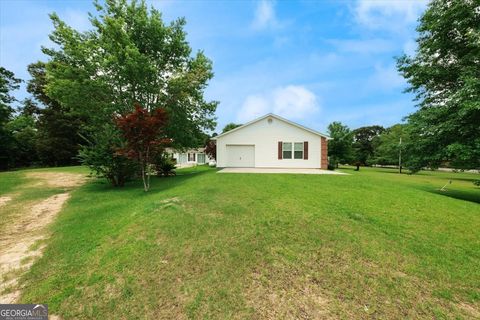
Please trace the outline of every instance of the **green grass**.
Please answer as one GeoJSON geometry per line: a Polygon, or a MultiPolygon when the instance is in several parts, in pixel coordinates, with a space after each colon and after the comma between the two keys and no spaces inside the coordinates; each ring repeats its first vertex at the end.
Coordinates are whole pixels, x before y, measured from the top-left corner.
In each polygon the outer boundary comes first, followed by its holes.
{"type": "Polygon", "coordinates": [[[52,195],[64,192],[63,188],[49,186],[41,183],[43,179],[33,178],[28,176],[29,173],[48,172],[56,172],[79,173],[88,174],[88,170],[84,167],[80,167],[61,167],[53,168],[31,169],[20,170],[4,172],[0,172],[0,196],[9,196],[13,199],[0,208],[0,232],[2,232],[3,227],[13,219],[15,219],[16,215],[23,209],[37,201],[42,200],[52,195]]]}
{"type": "Polygon", "coordinates": [[[153,179],[151,192],[144,193],[139,182],[132,183],[121,189],[114,189],[101,180],[93,181],[76,190],[52,227],[53,234],[43,256],[22,280],[24,287],[22,303],[48,303],[51,312],[67,319],[114,318],[128,319],[159,318],[241,319],[250,318],[446,318],[474,318],[480,310],[480,189],[472,184],[477,174],[426,172],[416,175],[399,175],[388,169],[361,169],[360,173],[344,167],[350,175],[217,174],[215,169],[198,167],[181,172],[175,177],[153,179]],[[438,191],[450,178],[453,182],[446,192],[438,191]]]}

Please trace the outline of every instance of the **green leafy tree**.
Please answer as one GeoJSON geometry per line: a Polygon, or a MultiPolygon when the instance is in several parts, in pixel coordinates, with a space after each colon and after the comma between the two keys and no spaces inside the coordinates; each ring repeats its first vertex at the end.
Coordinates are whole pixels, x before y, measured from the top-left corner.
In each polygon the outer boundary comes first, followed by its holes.
{"type": "Polygon", "coordinates": [[[419,35],[417,39],[418,49],[414,56],[401,56],[397,62],[398,69],[406,79],[410,85],[407,91],[415,93],[418,104],[418,110],[409,116],[408,120],[411,126],[414,143],[409,148],[411,155],[408,166],[415,171],[425,166],[436,168],[445,161],[458,168],[467,169],[480,168],[480,33],[480,13],[478,0],[432,0],[421,18],[417,31],[419,35]]]}
{"type": "Polygon", "coordinates": [[[91,16],[92,29],[86,32],[80,32],[68,26],[55,14],[50,15],[55,28],[50,38],[57,45],[54,49],[44,48],[43,52],[51,58],[48,64],[49,83],[47,87],[48,95],[74,111],[87,117],[90,131],[95,131],[98,126],[106,122],[113,122],[114,115],[132,112],[134,104],[140,104],[149,111],[162,107],[167,111],[169,122],[164,132],[173,139],[173,147],[196,147],[203,142],[202,131],[215,128],[214,113],[218,102],[205,101],[203,94],[208,82],[213,76],[211,61],[200,51],[193,55],[184,31],[185,19],[178,19],[169,24],[165,24],[159,11],[153,8],[148,9],[144,1],[121,1],[109,0],[103,5],[95,2],[97,14],[91,16]]]}
{"type": "Polygon", "coordinates": [[[22,115],[26,116],[30,116],[34,118],[34,120],[37,120],[41,110],[38,106],[38,104],[31,98],[27,98],[22,101],[22,105],[18,110],[18,112],[22,115]]]}
{"type": "Polygon", "coordinates": [[[37,62],[29,65],[28,70],[32,79],[28,81],[27,90],[44,108],[38,108],[32,100],[25,101],[22,113],[38,113],[38,120],[36,126],[38,130],[36,142],[36,147],[39,158],[42,164],[50,166],[69,165],[78,163],[77,157],[80,145],[85,142],[80,135],[84,121],[82,116],[73,113],[70,108],[61,104],[46,93],[46,87],[48,83],[46,71],[46,64],[42,62],[37,62]]]}
{"type": "Polygon", "coordinates": [[[6,127],[7,123],[12,119],[12,115],[14,110],[13,105],[17,100],[15,98],[12,94],[12,91],[17,90],[22,80],[15,78],[14,73],[0,66],[0,169],[6,169],[11,165],[10,161],[15,145],[14,139],[10,131],[6,127]]]}
{"type": "MultiPolygon", "coordinates": [[[[378,136],[373,139],[374,151],[373,159],[370,160],[370,163],[382,165],[399,165],[400,157],[405,161],[407,160],[409,155],[406,146],[411,143],[408,125],[404,124],[397,124],[387,129],[378,136]]],[[[400,165],[400,173],[402,169],[400,165]]]]}
{"type": "Polygon", "coordinates": [[[328,154],[330,158],[330,162],[337,168],[339,163],[347,163],[351,161],[353,151],[352,147],[353,141],[353,135],[351,131],[348,126],[344,125],[340,122],[332,122],[328,127],[328,134],[333,139],[328,141],[328,154]]]}
{"type": "Polygon", "coordinates": [[[3,125],[9,120],[14,110],[12,105],[18,100],[12,95],[12,91],[16,90],[20,87],[21,80],[15,77],[14,73],[8,70],[3,67],[0,67],[0,121],[3,125]]]}
{"type": "Polygon", "coordinates": [[[222,130],[222,133],[224,133],[234,129],[238,127],[242,126],[242,124],[230,123],[226,124],[222,130]]]}
{"type": "Polygon", "coordinates": [[[20,167],[29,166],[39,161],[38,160],[36,150],[37,130],[35,126],[35,118],[31,115],[19,114],[21,115],[16,116],[9,122],[5,126],[6,130],[10,133],[13,141],[10,152],[11,152],[9,160],[10,163],[10,167],[20,167]]]}
{"type": "Polygon", "coordinates": [[[124,186],[126,182],[136,177],[139,168],[136,162],[117,152],[120,149],[125,147],[125,143],[119,134],[117,128],[110,123],[106,123],[98,127],[98,131],[90,134],[89,137],[84,137],[86,143],[84,147],[80,149],[78,156],[82,163],[88,166],[93,173],[98,177],[107,179],[114,187],[120,187],[124,186]]]}
{"type": "Polygon", "coordinates": [[[353,131],[353,160],[357,171],[359,170],[360,166],[364,166],[368,164],[368,162],[374,153],[374,139],[383,132],[386,130],[381,126],[375,125],[373,126],[369,126],[358,128],[353,131]]]}

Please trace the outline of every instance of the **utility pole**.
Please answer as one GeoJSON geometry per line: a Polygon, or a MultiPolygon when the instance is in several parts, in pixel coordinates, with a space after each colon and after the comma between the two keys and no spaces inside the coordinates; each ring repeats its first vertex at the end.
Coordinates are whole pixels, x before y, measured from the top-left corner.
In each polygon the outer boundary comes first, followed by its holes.
{"type": "Polygon", "coordinates": [[[399,172],[401,175],[402,171],[402,166],[401,161],[402,161],[401,157],[402,145],[401,147],[402,143],[402,139],[400,136],[399,145],[399,172]]]}

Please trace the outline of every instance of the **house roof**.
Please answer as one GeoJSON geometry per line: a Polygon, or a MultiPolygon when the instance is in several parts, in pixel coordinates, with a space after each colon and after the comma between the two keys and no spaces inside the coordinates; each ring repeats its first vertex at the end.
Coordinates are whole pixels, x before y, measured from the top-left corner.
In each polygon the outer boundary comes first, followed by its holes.
{"type": "Polygon", "coordinates": [[[175,153],[202,153],[206,150],[205,149],[204,147],[193,148],[185,149],[177,149],[169,147],[168,147],[164,149],[166,152],[175,153]]]}
{"type": "Polygon", "coordinates": [[[322,133],[291,121],[281,117],[272,113],[267,114],[244,124],[243,125],[212,138],[212,140],[216,140],[218,138],[239,130],[264,119],[270,117],[275,118],[279,120],[287,123],[294,126],[312,133],[322,137],[324,137],[328,139],[332,139],[327,135],[322,133]]]}

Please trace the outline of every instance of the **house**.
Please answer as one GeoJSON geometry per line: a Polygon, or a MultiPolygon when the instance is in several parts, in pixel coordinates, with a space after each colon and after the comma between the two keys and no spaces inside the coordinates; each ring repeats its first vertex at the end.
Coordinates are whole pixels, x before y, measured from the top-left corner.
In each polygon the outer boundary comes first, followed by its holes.
{"type": "Polygon", "coordinates": [[[317,168],[326,169],[328,164],[328,140],[331,138],[324,134],[270,113],[225,133],[215,136],[217,151],[217,167],[247,167],[270,168],[317,168]]]}
{"type": "Polygon", "coordinates": [[[194,149],[189,149],[184,151],[180,151],[169,149],[166,151],[171,154],[176,161],[179,166],[184,166],[197,165],[209,163],[212,159],[205,153],[205,148],[198,148],[194,149]]]}

